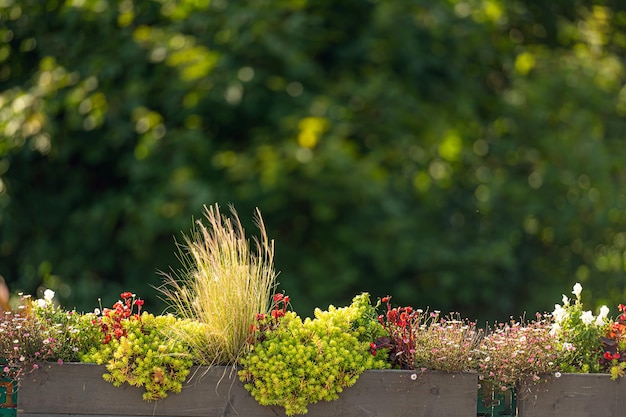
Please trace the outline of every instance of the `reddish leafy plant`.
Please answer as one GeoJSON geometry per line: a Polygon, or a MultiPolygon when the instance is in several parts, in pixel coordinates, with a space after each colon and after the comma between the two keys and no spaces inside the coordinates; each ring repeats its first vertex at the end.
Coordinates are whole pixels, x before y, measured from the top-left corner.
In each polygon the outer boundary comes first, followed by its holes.
{"type": "Polygon", "coordinates": [[[606,333],[602,340],[603,355],[600,360],[601,364],[605,369],[609,370],[613,379],[624,376],[626,368],[626,305],[619,303],[618,308],[620,315],[610,324],[606,333]]]}
{"type": "Polygon", "coordinates": [[[414,369],[414,354],[416,350],[415,328],[420,326],[422,319],[422,310],[414,310],[411,306],[403,307],[391,307],[391,295],[381,298],[381,302],[385,304],[387,309],[386,313],[378,316],[378,320],[385,330],[387,335],[377,338],[371,345],[371,352],[374,356],[379,349],[388,349],[389,357],[389,361],[394,368],[407,369],[414,369]]]}

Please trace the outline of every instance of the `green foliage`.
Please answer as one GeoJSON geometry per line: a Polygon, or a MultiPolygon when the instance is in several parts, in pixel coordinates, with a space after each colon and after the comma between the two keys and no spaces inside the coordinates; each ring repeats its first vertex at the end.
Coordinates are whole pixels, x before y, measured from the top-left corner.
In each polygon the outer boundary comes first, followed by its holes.
{"type": "Polygon", "coordinates": [[[626,368],[626,362],[621,362],[617,364],[610,367],[610,371],[611,379],[614,380],[624,377],[626,368]]]}
{"type": "MultiPolygon", "coordinates": [[[[388,368],[383,352],[372,355],[370,344],[382,332],[382,328],[375,318],[374,310],[369,301],[369,295],[365,293],[354,298],[351,306],[340,308],[331,307],[326,311],[316,310],[314,319],[307,318],[303,321],[295,312],[286,312],[279,320],[277,326],[262,331],[257,337],[257,342],[252,344],[248,355],[239,361],[243,368],[239,373],[240,379],[245,382],[245,386],[261,405],[278,405],[284,407],[287,415],[306,414],[308,405],[322,400],[329,401],[337,399],[343,388],[353,385],[361,373],[368,369],[388,368]]],[[[268,317],[263,320],[273,320],[268,317]]]]}
{"type": "MultiPolygon", "coordinates": [[[[513,0],[261,1],[105,1],[7,0],[0,5],[0,272],[14,291],[33,293],[41,286],[55,289],[64,304],[86,310],[100,294],[114,298],[124,287],[137,291],[159,281],[156,272],[174,264],[172,236],[187,228],[204,204],[233,202],[243,214],[258,206],[264,214],[268,233],[276,238],[276,269],[281,271],[281,286],[298,300],[297,311],[313,310],[316,305],[347,303],[354,293],[395,294],[399,304],[417,303],[493,321],[521,311],[543,311],[573,278],[585,284],[590,303],[615,305],[623,299],[626,205],[623,139],[626,109],[623,62],[626,49],[626,12],[623,2],[513,0]]],[[[146,301],[158,305],[156,290],[146,301]]]]}

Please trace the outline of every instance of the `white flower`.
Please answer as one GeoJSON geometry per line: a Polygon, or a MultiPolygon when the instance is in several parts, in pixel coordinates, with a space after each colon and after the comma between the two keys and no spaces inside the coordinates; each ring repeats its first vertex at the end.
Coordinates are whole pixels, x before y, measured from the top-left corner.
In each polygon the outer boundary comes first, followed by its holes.
{"type": "Polygon", "coordinates": [[[43,309],[45,309],[47,305],[46,301],[43,299],[37,299],[36,301],[39,307],[43,309]]]}
{"type": "Polygon", "coordinates": [[[606,305],[602,305],[604,306],[601,306],[599,314],[597,317],[596,325],[603,325],[605,321],[608,316],[610,310],[609,309],[606,305]]]}
{"type": "Polygon", "coordinates": [[[578,298],[579,298],[582,291],[582,287],[580,283],[576,283],[573,287],[573,289],[572,293],[578,298]]]}
{"type": "Polygon", "coordinates": [[[553,337],[557,336],[560,332],[561,331],[561,327],[560,324],[556,323],[553,323],[551,326],[549,334],[553,337]]]}
{"type": "Polygon", "coordinates": [[[563,294],[562,299],[563,305],[565,306],[569,306],[569,301],[570,301],[568,297],[567,296],[563,294]]]}
{"type": "Polygon", "coordinates": [[[567,312],[561,305],[557,304],[555,304],[555,308],[553,312],[552,313],[552,318],[553,316],[555,322],[557,323],[561,323],[567,314],[567,312]]]}
{"type": "Polygon", "coordinates": [[[48,302],[52,302],[53,299],[55,295],[55,293],[54,291],[50,289],[46,289],[44,292],[44,299],[48,301],[48,302]]]}
{"type": "Polygon", "coordinates": [[[582,314],[581,318],[582,322],[586,325],[591,325],[594,321],[595,320],[593,315],[591,311],[584,311],[582,314]]]}
{"type": "Polygon", "coordinates": [[[560,378],[562,375],[560,372],[556,372],[554,375],[556,378],[560,378]]]}

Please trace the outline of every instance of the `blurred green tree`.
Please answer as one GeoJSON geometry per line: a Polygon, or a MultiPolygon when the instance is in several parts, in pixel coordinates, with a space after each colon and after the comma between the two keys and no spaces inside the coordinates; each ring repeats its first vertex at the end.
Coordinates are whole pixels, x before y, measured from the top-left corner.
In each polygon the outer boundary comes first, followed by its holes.
{"type": "Polygon", "coordinates": [[[253,234],[252,211],[258,205],[276,242],[281,288],[291,294],[296,310],[309,315],[315,305],[347,304],[355,293],[368,290],[374,297],[392,294],[396,302],[459,312],[467,316],[490,320],[550,309],[576,280],[584,284],[588,302],[614,305],[626,299],[626,155],[624,151],[626,8],[618,1],[606,1],[390,0],[384,1],[228,0],[70,0],[4,0],[0,6],[0,269],[12,289],[34,293],[41,287],[55,288],[66,305],[91,310],[100,298],[113,300],[121,290],[136,291],[156,308],[161,305],[151,287],[160,283],[157,271],[177,267],[175,238],[188,231],[206,203],[233,203],[253,234]]]}

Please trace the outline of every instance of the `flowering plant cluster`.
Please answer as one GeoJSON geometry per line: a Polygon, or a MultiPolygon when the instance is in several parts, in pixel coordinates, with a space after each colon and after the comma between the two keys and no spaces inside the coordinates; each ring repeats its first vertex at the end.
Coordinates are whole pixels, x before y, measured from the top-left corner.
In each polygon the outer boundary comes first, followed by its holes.
{"type": "Polygon", "coordinates": [[[168,392],[179,392],[194,361],[194,356],[187,345],[168,334],[172,328],[182,328],[191,333],[198,332],[202,324],[189,320],[182,320],[170,315],[156,316],[141,311],[144,302],[128,292],[124,292],[112,308],[85,314],[64,310],[54,303],[54,292],[46,289],[43,298],[32,300],[30,296],[22,295],[16,311],[5,311],[0,317],[0,356],[4,361],[1,369],[3,377],[19,378],[21,374],[37,369],[40,363],[53,361],[61,363],[81,361],[106,365],[107,373],[103,375],[104,379],[118,386],[124,383],[145,388],[144,399],[153,400],[166,397],[168,392]]]}
{"type": "Polygon", "coordinates": [[[552,314],[537,314],[535,320],[500,323],[484,330],[477,329],[475,323],[454,314],[442,318],[439,311],[428,312],[410,307],[391,307],[389,295],[381,300],[386,306],[386,312],[377,318],[387,333],[372,344],[372,349],[386,348],[389,354],[388,361],[393,367],[403,369],[431,369],[451,371],[476,370],[482,383],[493,387],[498,390],[507,390],[514,387],[523,380],[539,381],[541,375],[552,374],[559,376],[563,372],[585,373],[609,371],[615,379],[626,374],[626,306],[619,305],[620,316],[615,320],[608,319],[609,307],[602,306],[597,317],[589,310],[584,310],[581,296],[582,286],[578,283],[573,287],[574,301],[564,295],[561,304],[556,304],[552,314]]]}
{"type": "Polygon", "coordinates": [[[391,297],[384,297],[381,301],[387,305],[387,312],[377,318],[386,331],[386,335],[376,340],[376,346],[388,348],[390,362],[395,368],[424,370],[429,369],[442,370],[451,372],[476,371],[481,381],[502,390],[506,390],[515,386],[520,380],[531,376],[537,379],[539,374],[556,371],[556,350],[553,346],[555,342],[550,335],[550,317],[538,315],[537,320],[527,323],[512,321],[508,323],[501,323],[485,331],[478,329],[474,322],[464,319],[456,312],[442,318],[440,311],[428,312],[410,307],[392,308],[389,301],[391,297]]]}
{"type": "Polygon", "coordinates": [[[603,356],[600,360],[602,366],[610,372],[613,380],[624,376],[626,368],[626,305],[620,304],[618,307],[620,314],[616,320],[609,325],[605,335],[602,339],[603,356]]]}
{"type": "Polygon", "coordinates": [[[608,318],[609,308],[605,306],[601,307],[599,314],[596,318],[590,310],[584,310],[582,300],[582,286],[578,283],[573,286],[574,302],[564,294],[562,300],[562,305],[556,304],[552,315],[553,323],[551,329],[551,334],[555,339],[560,352],[558,362],[560,370],[566,372],[602,372],[604,368],[601,363],[602,353],[602,339],[610,326],[608,318]]]}
{"type": "Polygon", "coordinates": [[[536,314],[536,320],[528,322],[511,320],[507,323],[500,323],[489,329],[476,350],[478,379],[490,385],[497,390],[505,391],[514,387],[521,382],[529,378],[534,381],[539,381],[541,375],[553,373],[558,370],[557,362],[558,352],[553,338],[550,334],[551,324],[551,319],[549,315],[536,314]]]}
{"type": "Polygon", "coordinates": [[[454,372],[471,370],[475,355],[474,351],[482,335],[482,330],[477,329],[475,323],[461,318],[458,313],[452,313],[446,317],[442,317],[439,311],[428,312],[421,309],[415,309],[410,306],[391,308],[391,295],[381,299],[386,306],[386,313],[378,316],[378,320],[385,330],[386,335],[377,339],[373,345],[373,349],[386,348],[389,353],[388,359],[393,367],[401,369],[434,369],[454,372]]]}
{"type": "MultiPolygon", "coordinates": [[[[343,389],[352,385],[364,370],[386,368],[456,372],[475,371],[484,389],[505,391],[515,387],[522,381],[539,381],[542,375],[551,374],[559,376],[561,372],[610,372],[614,380],[626,374],[626,305],[619,304],[619,317],[610,320],[608,307],[602,306],[597,315],[583,308],[581,284],[573,286],[574,299],[564,296],[551,314],[537,314],[533,321],[515,320],[480,329],[473,322],[453,313],[443,316],[437,309],[431,312],[409,306],[393,307],[389,295],[373,306],[367,293],[356,296],[348,307],[316,310],[313,318],[302,319],[290,309],[290,297],[279,292],[268,298],[269,310],[251,315],[248,324],[249,333],[244,349],[237,358],[238,375],[252,395],[261,405],[281,405],[289,415],[306,413],[308,404],[336,399],[343,389]],[[376,312],[383,305],[385,310],[382,315],[376,312]]],[[[209,322],[169,315],[153,315],[143,310],[143,301],[130,292],[124,292],[111,308],[97,309],[92,313],[67,312],[54,303],[54,292],[47,289],[39,300],[23,295],[15,311],[5,311],[0,316],[0,357],[4,358],[2,374],[14,378],[38,368],[39,363],[47,361],[79,361],[106,365],[104,379],[117,386],[127,383],[144,389],[143,398],[148,401],[165,398],[169,392],[180,392],[193,364],[223,364],[204,360],[208,357],[197,348],[211,331],[209,322]]]]}
{"type": "Polygon", "coordinates": [[[413,358],[416,351],[416,336],[413,329],[421,325],[423,310],[415,310],[410,306],[392,308],[390,302],[391,296],[382,297],[382,302],[386,305],[387,309],[386,314],[382,314],[378,316],[378,320],[385,330],[386,334],[376,339],[371,345],[371,351],[375,352],[379,349],[383,348],[388,349],[389,361],[394,368],[405,369],[414,369],[415,364],[413,358]]]}
{"type": "Polygon", "coordinates": [[[55,293],[51,290],[45,290],[43,298],[33,300],[31,296],[20,294],[19,304],[14,311],[6,311],[0,314],[0,356],[3,362],[0,369],[4,377],[15,378],[19,377],[22,373],[31,371],[38,368],[38,363],[48,361],[62,362],[67,361],[77,361],[82,350],[94,343],[97,337],[97,331],[92,327],[90,318],[72,311],[66,311],[55,305],[54,300],[55,293]]]}

